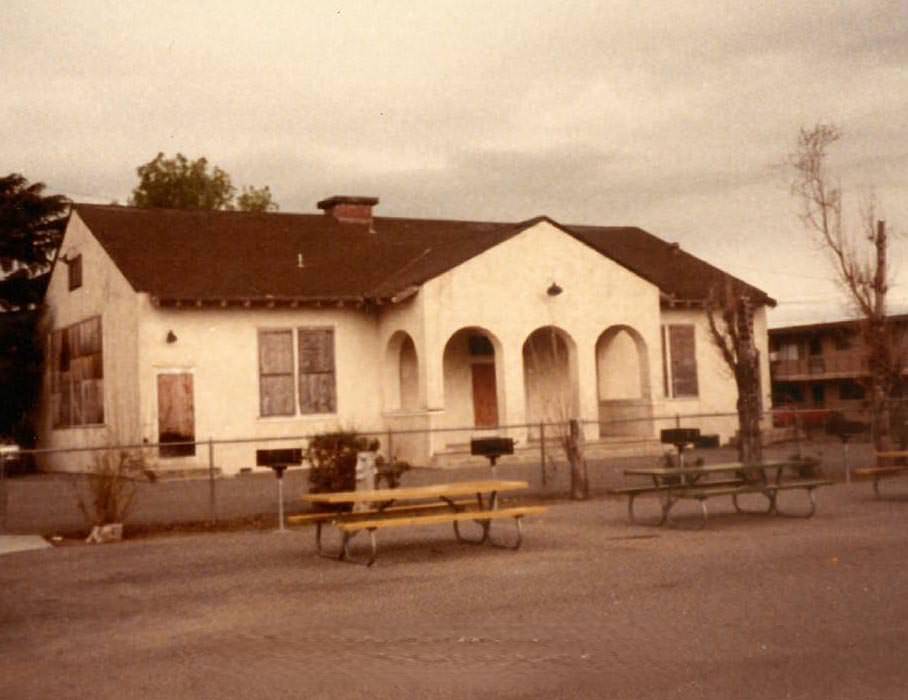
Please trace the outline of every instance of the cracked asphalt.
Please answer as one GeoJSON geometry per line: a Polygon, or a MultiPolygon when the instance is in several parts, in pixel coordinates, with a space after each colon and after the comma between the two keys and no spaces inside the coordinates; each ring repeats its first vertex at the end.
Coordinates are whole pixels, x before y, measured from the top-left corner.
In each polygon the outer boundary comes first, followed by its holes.
{"type": "MultiPolygon", "coordinates": [[[[623,501],[553,502],[547,515],[525,522],[524,547],[518,552],[457,544],[446,526],[379,532],[379,559],[371,570],[316,557],[311,527],[282,534],[266,531],[161,536],[102,546],[73,545],[6,555],[0,561],[0,698],[18,698],[533,698],[900,699],[908,696],[908,491],[908,481],[894,480],[885,488],[899,495],[876,502],[867,483],[821,489],[817,516],[808,520],[738,515],[724,499],[709,502],[713,516],[705,530],[697,530],[696,505],[681,504],[673,528],[629,526],[623,501]]],[[[789,507],[798,508],[798,494],[786,494],[789,507]]]]}

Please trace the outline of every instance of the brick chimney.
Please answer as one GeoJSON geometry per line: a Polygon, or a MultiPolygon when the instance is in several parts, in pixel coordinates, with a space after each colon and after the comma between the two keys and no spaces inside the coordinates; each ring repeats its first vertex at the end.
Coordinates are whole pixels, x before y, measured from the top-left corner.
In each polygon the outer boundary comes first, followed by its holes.
{"type": "Polygon", "coordinates": [[[374,197],[336,195],[317,202],[317,208],[324,210],[325,214],[334,217],[339,223],[353,223],[369,225],[371,229],[372,219],[372,207],[378,204],[379,199],[374,197]]]}

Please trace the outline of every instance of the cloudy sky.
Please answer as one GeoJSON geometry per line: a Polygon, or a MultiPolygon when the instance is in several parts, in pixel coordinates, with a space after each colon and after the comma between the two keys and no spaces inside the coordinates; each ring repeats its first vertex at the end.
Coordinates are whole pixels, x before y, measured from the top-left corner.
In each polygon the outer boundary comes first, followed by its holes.
{"type": "Polygon", "coordinates": [[[543,213],[565,223],[641,226],[764,289],[781,302],[770,318],[772,326],[847,316],[823,253],[804,233],[782,164],[801,127],[821,121],[837,123],[845,134],[832,157],[856,223],[862,199],[872,190],[890,230],[897,277],[892,295],[894,310],[908,310],[908,230],[908,4],[905,0],[771,3],[676,0],[670,2],[557,0],[473,1],[169,2],[4,0],[0,5],[0,174],[19,172],[79,201],[125,202],[136,183],[135,168],[160,152],[207,158],[230,174],[235,185],[269,185],[282,211],[315,212],[315,201],[335,193],[379,196],[382,215],[518,221],[543,213]]]}

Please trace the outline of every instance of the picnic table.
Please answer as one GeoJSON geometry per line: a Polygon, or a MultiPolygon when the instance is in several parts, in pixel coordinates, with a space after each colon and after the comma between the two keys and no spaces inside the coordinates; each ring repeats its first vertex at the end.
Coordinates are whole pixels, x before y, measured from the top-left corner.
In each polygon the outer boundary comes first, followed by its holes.
{"type": "Polygon", "coordinates": [[[529,486],[526,481],[498,480],[484,480],[436,484],[428,486],[306,494],[301,498],[306,502],[324,505],[353,505],[355,510],[316,514],[287,519],[293,525],[308,519],[316,524],[316,545],[319,555],[369,566],[373,564],[377,555],[376,530],[386,528],[452,523],[457,541],[462,543],[489,544],[517,549],[522,543],[521,519],[526,516],[544,513],[547,509],[542,506],[529,506],[498,508],[498,493],[522,490],[529,486]],[[490,535],[492,521],[514,519],[517,533],[516,542],[507,546],[493,542],[490,535]],[[354,557],[350,550],[351,540],[361,531],[367,531],[370,537],[371,551],[369,558],[364,561],[354,557]],[[332,554],[322,546],[322,530],[324,525],[333,525],[341,534],[340,548],[332,554]],[[481,534],[475,538],[464,537],[460,531],[460,523],[471,520],[480,526],[481,534]]]}
{"type": "Polygon", "coordinates": [[[908,451],[884,451],[875,453],[878,462],[889,460],[902,460],[903,464],[887,464],[864,468],[859,468],[854,470],[854,475],[862,477],[872,477],[874,494],[878,498],[882,497],[878,486],[880,479],[892,476],[897,476],[908,472],[908,464],[904,463],[908,456],[908,451]]]}
{"type": "Polygon", "coordinates": [[[637,523],[634,511],[634,500],[641,495],[656,495],[660,498],[661,512],[657,525],[664,525],[668,520],[671,509],[680,500],[695,500],[699,502],[704,526],[708,518],[707,501],[711,497],[730,496],[738,513],[759,513],[796,516],[781,512],[778,506],[778,496],[781,491],[799,489],[807,491],[809,503],[809,511],[796,517],[811,517],[817,509],[813,491],[820,486],[831,485],[831,481],[809,474],[812,470],[810,464],[799,460],[790,460],[745,464],[740,462],[672,467],[645,467],[624,469],[624,475],[632,477],[649,477],[651,483],[630,485],[623,488],[609,490],[612,494],[628,496],[628,515],[631,523],[637,523]],[[757,511],[742,508],[738,501],[739,496],[758,493],[767,499],[766,509],[757,511]]]}

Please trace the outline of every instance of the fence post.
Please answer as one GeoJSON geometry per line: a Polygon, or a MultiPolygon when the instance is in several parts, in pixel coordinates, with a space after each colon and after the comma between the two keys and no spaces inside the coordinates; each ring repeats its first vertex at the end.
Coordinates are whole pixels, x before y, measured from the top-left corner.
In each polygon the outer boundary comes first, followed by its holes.
{"type": "Polygon", "coordinates": [[[7,495],[6,472],[6,455],[0,452],[0,533],[5,532],[7,525],[7,495]]]}
{"type": "Polygon", "coordinates": [[[680,429],[681,425],[680,418],[680,414],[676,413],[675,418],[675,427],[680,429]]]}
{"type": "Polygon", "coordinates": [[[540,429],[540,448],[541,470],[541,482],[544,487],[546,484],[546,457],[545,434],[545,423],[541,421],[539,425],[540,429]]]}
{"type": "Polygon", "coordinates": [[[387,460],[389,464],[394,460],[393,453],[393,431],[389,428],[387,432],[387,450],[386,448],[387,456],[387,460]]]}
{"type": "Polygon", "coordinates": [[[216,508],[215,477],[214,470],[214,446],[213,439],[209,437],[208,444],[209,488],[209,519],[211,524],[217,523],[216,508]]]}
{"type": "Polygon", "coordinates": [[[848,453],[848,439],[846,435],[843,440],[843,454],[844,468],[846,480],[847,485],[851,483],[851,472],[849,464],[848,453]]]}
{"type": "Polygon", "coordinates": [[[803,460],[803,454],[801,440],[801,424],[800,413],[796,408],[794,411],[795,437],[797,449],[798,459],[803,460]]]}
{"type": "Polygon", "coordinates": [[[0,532],[5,532],[7,527],[8,501],[8,488],[6,475],[7,467],[7,462],[11,461],[20,455],[20,448],[16,445],[0,446],[0,532]]]}
{"type": "Polygon", "coordinates": [[[589,498],[589,488],[588,477],[582,443],[584,438],[581,426],[577,419],[570,419],[568,423],[569,445],[568,449],[571,472],[571,498],[578,500],[583,500],[589,498]]]}

